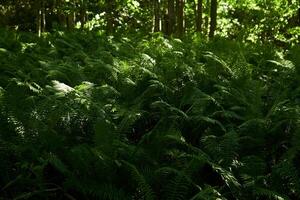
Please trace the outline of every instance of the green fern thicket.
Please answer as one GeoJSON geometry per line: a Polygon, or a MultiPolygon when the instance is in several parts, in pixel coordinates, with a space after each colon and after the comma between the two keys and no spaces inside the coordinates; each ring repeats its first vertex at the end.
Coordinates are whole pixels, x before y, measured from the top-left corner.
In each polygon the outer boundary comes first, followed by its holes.
{"type": "Polygon", "coordinates": [[[0,30],[0,199],[54,199],[149,200],[209,200],[226,199],[230,200],[263,199],[291,200],[300,199],[300,73],[300,47],[283,50],[264,45],[244,44],[218,39],[208,43],[197,38],[167,39],[159,35],[153,35],[146,38],[104,36],[93,32],[85,33],[76,31],[71,33],[58,32],[39,38],[31,34],[17,33],[0,30]]]}

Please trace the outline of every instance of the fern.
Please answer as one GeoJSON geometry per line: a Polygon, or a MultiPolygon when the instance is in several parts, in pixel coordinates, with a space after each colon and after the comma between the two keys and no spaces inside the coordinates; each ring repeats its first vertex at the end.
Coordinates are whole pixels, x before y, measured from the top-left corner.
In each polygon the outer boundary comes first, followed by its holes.
{"type": "Polygon", "coordinates": [[[201,189],[200,187],[200,191],[194,196],[189,200],[212,200],[219,199],[226,200],[226,198],[224,197],[215,189],[214,188],[207,185],[206,185],[204,189],[201,189]]]}
{"type": "Polygon", "coordinates": [[[256,196],[263,197],[267,197],[268,199],[281,200],[289,200],[289,198],[287,196],[281,195],[274,191],[258,187],[255,187],[254,189],[254,193],[256,196]]]}
{"type": "Polygon", "coordinates": [[[164,193],[165,193],[163,197],[165,199],[175,200],[179,200],[186,199],[191,186],[192,186],[193,182],[190,177],[183,172],[180,171],[173,168],[168,167],[164,167],[157,170],[156,169],[156,174],[160,174],[169,179],[164,188],[164,193]],[[172,178],[169,177],[171,176],[172,178]]]}
{"type": "Polygon", "coordinates": [[[135,182],[136,186],[136,190],[134,195],[135,195],[137,199],[153,200],[155,197],[154,192],[153,192],[151,187],[146,181],[142,174],[140,174],[137,168],[133,165],[123,160],[123,161],[120,162],[124,165],[123,166],[130,174],[131,179],[135,182]]]}

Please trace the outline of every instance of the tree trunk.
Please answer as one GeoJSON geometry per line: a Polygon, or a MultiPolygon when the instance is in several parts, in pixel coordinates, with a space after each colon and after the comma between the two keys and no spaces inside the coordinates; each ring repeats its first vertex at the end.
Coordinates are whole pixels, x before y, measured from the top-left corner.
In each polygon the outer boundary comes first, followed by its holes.
{"type": "Polygon", "coordinates": [[[41,32],[45,32],[46,30],[46,4],[45,0],[42,0],[41,5],[41,32]]]}
{"type": "Polygon", "coordinates": [[[162,32],[167,35],[168,35],[169,25],[168,9],[167,1],[161,1],[162,11],[163,9],[162,18],[162,32]]]}
{"type": "Polygon", "coordinates": [[[178,18],[179,8],[180,10],[179,5],[180,4],[179,1],[181,0],[176,0],[175,11],[176,15],[175,19],[176,19],[175,25],[175,29],[176,35],[178,32],[178,18]]]}
{"type": "Polygon", "coordinates": [[[159,0],[154,0],[154,32],[159,32],[160,30],[160,4],[159,0]]]}
{"type": "Polygon", "coordinates": [[[81,2],[80,9],[80,20],[81,28],[83,28],[85,23],[86,23],[87,19],[86,13],[86,9],[87,5],[86,4],[86,0],[82,0],[81,2]]]}
{"type": "Polygon", "coordinates": [[[168,34],[169,24],[168,16],[166,12],[166,10],[163,14],[162,25],[162,32],[167,35],[168,34]]]}
{"type": "Polygon", "coordinates": [[[36,18],[36,31],[38,35],[39,38],[41,36],[42,28],[42,9],[41,2],[40,0],[36,0],[35,2],[36,18]]]}
{"type": "Polygon", "coordinates": [[[213,38],[214,36],[217,25],[217,0],[211,0],[211,7],[210,22],[210,27],[209,38],[213,38]]]}
{"type": "Polygon", "coordinates": [[[175,22],[174,5],[175,7],[174,3],[174,0],[168,0],[168,26],[167,35],[171,35],[174,31],[175,22]]]}
{"type": "Polygon", "coordinates": [[[107,16],[107,20],[106,18],[107,24],[106,29],[108,33],[110,33],[114,32],[114,16],[113,11],[114,13],[114,7],[115,3],[114,0],[106,0],[106,4],[107,6],[106,10],[107,16]]]}
{"type": "Polygon", "coordinates": [[[197,32],[201,32],[202,31],[202,27],[203,19],[202,21],[203,9],[203,0],[198,0],[197,7],[196,12],[197,10],[197,14],[195,15],[196,17],[196,30],[197,32]]]}
{"type": "Polygon", "coordinates": [[[300,8],[298,8],[298,26],[300,26],[300,8]]]}
{"type": "Polygon", "coordinates": [[[70,30],[74,29],[76,21],[76,5],[74,1],[72,2],[71,0],[68,16],[67,14],[68,29],[70,30]]]}
{"type": "Polygon", "coordinates": [[[178,8],[177,11],[177,33],[180,38],[183,35],[184,31],[184,0],[177,0],[177,5],[178,3],[177,8],[178,8]]]}
{"type": "Polygon", "coordinates": [[[203,34],[207,35],[209,27],[209,17],[208,17],[210,14],[210,9],[209,4],[210,6],[210,0],[207,0],[206,2],[205,9],[206,15],[204,20],[205,22],[204,26],[205,24],[205,33],[203,34]]]}

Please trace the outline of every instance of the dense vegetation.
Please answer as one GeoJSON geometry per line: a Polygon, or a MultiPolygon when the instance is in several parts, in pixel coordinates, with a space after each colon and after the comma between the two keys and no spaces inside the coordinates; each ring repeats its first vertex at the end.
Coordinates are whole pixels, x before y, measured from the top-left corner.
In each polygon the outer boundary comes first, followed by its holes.
{"type": "Polygon", "coordinates": [[[260,200],[268,199],[285,200],[300,200],[300,48],[299,43],[300,9],[296,1],[255,1],[249,0],[241,2],[232,0],[208,1],[161,0],[147,1],[119,0],[109,1],[83,0],[73,1],[55,0],[51,1],[17,0],[18,4],[13,1],[0,1],[0,25],[5,27],[0,30],[0,200],[20,199],[119,200],[260,200]],[[153,23],[145,23],[153,18],[153,23]]]}
{"type": "Polygon", "coordinates": [[[1,134],[1,195],[3,199],[186,199],[264,199],[268,197],[275,199],[298,199],[300,194],[299,163],[300,156],[299,107],[299,58],[300,48],[294,48],[287,51],[286,56],[270,47],[248,45],[222,40],[217,40],[207,44],[197,38],[193,40],[166,39],[156,34],[144,40],[103,36],[96,33],[57,33],[45,38],[38,38],[29,34],[16,34],[1,30],[1,83],[1,124],[0,128],[1,134]]]}

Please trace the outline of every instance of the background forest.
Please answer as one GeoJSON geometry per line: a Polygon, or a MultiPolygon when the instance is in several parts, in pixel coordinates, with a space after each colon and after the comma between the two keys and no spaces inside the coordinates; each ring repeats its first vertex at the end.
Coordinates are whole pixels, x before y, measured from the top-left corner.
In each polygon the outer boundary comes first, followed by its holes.
{"type": "Polygon", "coordinates": [[[90,0],[0,0],[0,200],[44,199],[71,200],[289,200],[300,200],[300,2],[295,0],[90,0]]]}
{"type": "Polygon", "coordinates": [[[72,30],[75,28],[79,28],[87,30],[99,30],[114,33],[124,34],[130,32],[137,32],[142,34],[146,34],[152,32],[162,32],[166,35],[179,37],[197,32],[212,37],[216,34],[222,37],[226,37],[230,39],[237,39],[245,41],[259,41],[263,42],[268,41],[272,41],[282,45],[295,42],[298,38],[299,32],[300,16],[299,1],[295,0],[246,0],[242,1],[238,0],[128,0],[16,0],[12,1],[8,0],[0,0],[0,25],[23,31],[37,32],[39,35],[43,32],[50,32],[58,30],[72,30]]]}

